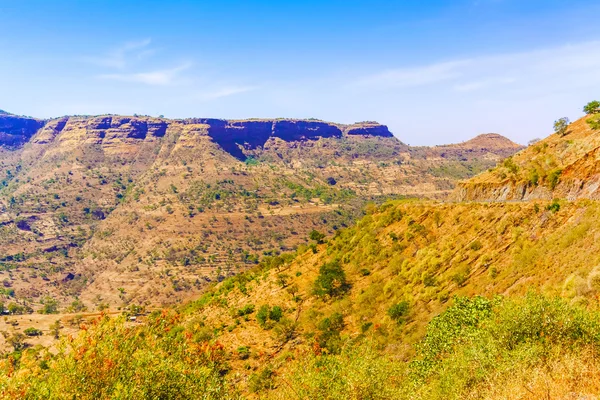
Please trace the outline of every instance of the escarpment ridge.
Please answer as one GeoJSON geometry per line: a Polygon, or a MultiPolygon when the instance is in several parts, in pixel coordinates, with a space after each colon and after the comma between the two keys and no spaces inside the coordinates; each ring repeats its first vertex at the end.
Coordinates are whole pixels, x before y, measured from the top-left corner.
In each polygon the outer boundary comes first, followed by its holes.
{"type": "Polygon", "coordinates": [[[44,120],[10,114],[3,111],[0,115],[0,146],[9,147],[18,147],[27,143],[39,131],[39,138],[35,138],[35,143],[44,144],[51,140],[70,123],[84,125],[87,135],[84,139],[95,137],[99,139],[111,138],[134,139],[145,139],[149,137],[163,137],[168,129],[188,125],[203,125],[205,129],[204,133],[231,155],[242,160],[246,158],[241,148],[254,149],[264,146],[269,139],[276,138],[289,142],[298,141],[317,140],[321,138],[341,138],[347,136],[355,136],[393,138],[393,134],[388,130],[387,126],[374,122],[355,123],[350,125],[338,124],[315,120],[287,119],[265,119],[229,120],[209,118],[169,119],[140,116],[121,116],[109,115],[88,117],[68,116],[48,120],[44,120]]]}

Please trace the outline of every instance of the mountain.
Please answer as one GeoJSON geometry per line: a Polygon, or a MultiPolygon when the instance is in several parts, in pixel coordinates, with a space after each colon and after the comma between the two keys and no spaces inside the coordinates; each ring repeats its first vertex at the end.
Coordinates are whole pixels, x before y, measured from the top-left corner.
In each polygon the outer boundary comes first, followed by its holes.
{"type": "Polygon", "coordinates": [[[314,120],[240,120],[196,119],[172,120],[142,116],[74,116],[45,120],[9,115],[0,117],[0,174],[3,188],[0,193],[1,263],[9,275],[16,298],[38,307],[45,296],[52,296],[67,306],[79,296],[90,308],[106,304],[119,305],[133,302],[157,304],[180,301],[202,289],[209,282],[246,269],[266,255],[292,249],[308,240],[308,234],[313,228],[330,233],[353,222],[367,201],[379,202],[391,196],[445,197],[454,187],[457,178],[465,178],[494,165],[502,157],[519,147],[499,136],[468,147],[462,145],[432,148],[411,148],[393,136],[385,126],[372,122],[343,125],[314,120]],[[27,280],[12,271],[25,268],[27,280]]]}
{"type": "Polygon", "coordinates": [[[600,173],[598,160],[600,159],[600,136],[597,130],[592,129],[587,121],[590,117],[584,117],[570,124],[565,135],[554,134],[529,146],[524,150],[507,159],[496,167],[468,181],[459,184],[454,197],[462,201],[493,201],[565,198],[570,200],[581,199],[600,199],[600,173]]]}
{"type": "MultiPolygon", "coordinates": [[[[495,135],[484,135],[462,144],[414,149],[389,136],[363,134],[349,139],[346,127],[314,126],[302,136],[277,133],[275,120],[260,130],[268,139],[253,145],[237,122],[219,123],[220,133],[235,129],[221,145],[209,135],[206,121],[168,125],[162,140],[146,136],[148,148],[117,137],[130,129],[92,128],[86,118],[60,139],[72,145],[65,175],[54,178],[64,188],[73,188],[76,181],[86,182],[74,201],[99,203],[56,230],[74,243],[61,251],[19,254],[4,262],[6,300],[40,287],[55,297],[18,303],[32,308],[41,306],[42,315],[11,316],[0,322],[6,337],[5,347],[23,353],[17,364],[12,357],[0,366],[0,390],[8,397],[59,392],[78,397],[91,392],[134,399],[139,393],[219,398],[377,398],[384,399],[541,398],[574,398],[600,391],[595,382],[600,370],[595,354],[600,343],[599,263],[600,203],[587,199],[453,202],[414,197],[365,204],[375,180],[394,172],[421,182],[468,171],[473,162],[520,147],[495,135]],[[364,207],[364,216],[347,218],[327,235],[307,231],[330,226],[321,220],[354,208],[353,199],[364,207]],[[53,346],[53,335],[64,337],[54,353],[41,347],[21,350],[23,329],[41,329],[44,335],[28,337],[26,343],[53,346]],[[45,286],[37,277],[59,265],[71,265],[73,271],[45,286]],[[277,251],[263,252],[256,263],[256,250],[236,253],[237,248],[259,249],[274,232],[279,233],[277,251]],[[84,314],[84,307],[116,306],[123,316],[84,314]],[[48,314],[75,298],[58,323],[48,314]],[[158,304],[188,299],[179,306],[147,312],[158,304]],[[80,145],[96,130],[103,131],[91,146],[80,145]],[[327,136],[314,139],[315,131],[327,136]]],[[[41,243],[42,211],[72,199],[57,192],[49,176],[37,177],[41,170],[55,171],[65,164],[57,145],[37,154],[32,151],[53,125],[49,123],[18,151],[23,164],[6,186],[7,212],[23,218],[5,223],[2,237],[6,244],[34,248],[41,243]],[[22,196],[35,196],[39,209],[22,196]],[[11,229],[20,229],[21,237],[11,236],[11,229]],[[37,165],[49,156],[49,164],[37,165]]],[[[582,142],[551,136],[538,145],[551,165],[565,146],[578,145],[561,165],[579,165],[589,158],[583,144],[592,142],[594,133],[576,122],[571,129],[581,128],[582,142]]],[[[505,169],[518,178],[521,169],[537,163],[530,146],[502,162],[498,167],[462,183],[455,194],[505,169]]],[[[573,168],[572,179],[587,179],[587,168],[573,168]]],[[[8,308],[24,313],[14,303],[8,308]]],[[[537,181],[542,188],[549,178],[537,181]]]]}

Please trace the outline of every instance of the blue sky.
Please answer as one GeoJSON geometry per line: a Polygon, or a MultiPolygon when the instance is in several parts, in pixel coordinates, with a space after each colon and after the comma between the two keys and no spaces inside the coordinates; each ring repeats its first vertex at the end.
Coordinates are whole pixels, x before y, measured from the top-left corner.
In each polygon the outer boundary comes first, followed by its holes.
{"type": "Polygon", "coordinates": [[[172,117],[210,117],[229,118],[274,117],[315,118],[344,123],[373,119],[385,124],[404,142],[414,145],[460,142],[483,132],[499,132],[520,143],[550,134],[553,120],[566,115],[573,120],[581,116],[582,105],[600,96],[600,34],[597,28],[600,2],[586,0],[324,1],[134,1],[0,0],[0,109],[41,118],[69,114],[136,113],[172,117]]]}

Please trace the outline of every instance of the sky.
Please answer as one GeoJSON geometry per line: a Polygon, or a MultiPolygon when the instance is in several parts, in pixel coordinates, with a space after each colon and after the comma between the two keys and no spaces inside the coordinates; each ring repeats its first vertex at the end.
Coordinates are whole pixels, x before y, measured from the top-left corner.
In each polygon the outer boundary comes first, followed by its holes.
{"type": "Polygon", "coordinates": [[[44,118],[78,114],[143,114],[170,118],[207,117],[236,119],[257,117],[315,118],[342,123],[371,120],[386,124],[401,141],[415,146],[462,142],[480,133],[497,132],[523,144],[551,133],[553,121],[564,116],[574,120],[582,116],[582,105],[600,97],[600,32],[597,28],[600,3],[596,0],[485,0],[307,1],[227,0],[218,1],[0,0],[0,108],[13,113],[44,118]]]}

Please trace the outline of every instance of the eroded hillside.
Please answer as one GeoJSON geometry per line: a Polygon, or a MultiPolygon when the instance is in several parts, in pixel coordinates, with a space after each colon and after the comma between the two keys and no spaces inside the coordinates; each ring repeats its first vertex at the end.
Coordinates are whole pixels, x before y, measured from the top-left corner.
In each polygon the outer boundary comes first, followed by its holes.
{"type": "Polygon", "coordinates": [[[600,132],[588,123],[589,115],[569,125],[564,135],[554,134],[538,142],[532,144],[525,150],[505,160],[495,168],[459,185],[454,195],[457,200],[466,201],[495,201],[563,198],[571,200],[580,199],[600,199],[600,132]]]}
{"type": "Polygon", "coordinates": [[[2,208],[0,232],[1,258],[8,292],[7,303],[15,299],[37,308],[46,296],[56,297],[66,306],[79,296],[89,308],[140,303],[174,302],[188,297],[206,284],[247,268],[266,255],[288,251],[307,241],[308,232],[315,229],[330,233],[353,222],[365,203],[395,196],[441,197],[450,192],[458,178],[468,177],[495,164],[500,158],[519,149],[517,145],[497,135],[462,144],[429,148],[411,148],[394,137],[385,126],[372,122],[343,125],[313,120],[253,120],[231,121],[208,119],[173,120],[134,116],[65,117],[44,121],[3,113],[1,159],[3,181],[0,202],[2,208]]]}

